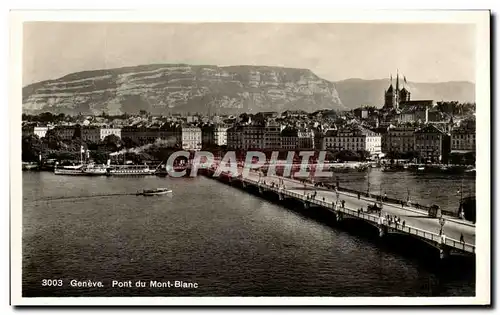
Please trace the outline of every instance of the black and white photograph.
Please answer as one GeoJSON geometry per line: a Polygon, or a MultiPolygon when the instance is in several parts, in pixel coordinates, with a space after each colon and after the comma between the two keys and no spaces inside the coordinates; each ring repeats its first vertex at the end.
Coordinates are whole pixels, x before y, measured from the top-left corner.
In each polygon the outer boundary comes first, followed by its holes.
{"type": "Polygon", "coordinates": [[[13,13],[11,24],[11,119],[11,292],[13,305],[107,304],[212,305],[367,305],[490,305],[490,128],[489,11],[431,12],[391,11],[334,15],[329,19],[258,21],[171,19],[148,19],[146,14],[110,15],[105,19],[59,11],[41,19],[41,13],[13,13]]]}

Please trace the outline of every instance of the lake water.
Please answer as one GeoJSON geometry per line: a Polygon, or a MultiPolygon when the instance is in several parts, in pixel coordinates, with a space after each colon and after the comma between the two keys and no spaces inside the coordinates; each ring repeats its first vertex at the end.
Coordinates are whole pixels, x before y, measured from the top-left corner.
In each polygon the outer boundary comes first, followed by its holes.
{"type": "MultiPolygon", "coordinates": [[[[23,296],[30,296],[278,296],[473,296],[475,291],[474,269],[465,268],[454,270],[429,265],[419,257],[403,254],[372,239],[373,235],[334,227],[285,207],[208,178],[108,177],[80,177],[56,176],[47,172],[23,172],[23,296]],[[198,288],[111,288],[112,280],[127,282],[173,281],[197,282],[198,288]],[[135,192],[150,187],[167,187],[173,190],[172,194],[159,197],[135,196],[135,192]],[[71,287],[71,280],[103,282],[104,288],[71,287]],[[43,279],[60,279],[64,283],[61,287],[42,286],[43,279]],[[131,195],[91,197],[97,195],[122,193],[131,195]]],[[[365,190],[368,175],[374,192],[381,182],[388,196],[410,187],[413,200],[438,202],[451,209],[458,206],[457,190],[461,185],[461,179],[405,173],[381,173],[378,169],[367,173],[338,174],[341,185],[365,190]]],[[[474,181],[467,180],[465,186],[473,191],[474,181]]],[[[362,225],[353,229],[368,229],[362,225]]]]}

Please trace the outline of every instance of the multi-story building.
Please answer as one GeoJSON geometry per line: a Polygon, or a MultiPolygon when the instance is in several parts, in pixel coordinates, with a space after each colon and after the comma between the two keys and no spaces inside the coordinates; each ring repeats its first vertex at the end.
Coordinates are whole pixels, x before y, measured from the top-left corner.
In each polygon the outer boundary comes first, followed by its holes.
{"type": "Polygon", "coordinates": [[[228,128],[225,126],[217,126],[215,127],[214,138],[215,144],[219,146],[223,146],[227,145],[227,132],[228,128]]]}
{"type": "Polygon", "coordinates": [[[100,129],[100,139],[101,141],[108,136],[113,135],[117,136],[117,137],[121,138],[121,128],[105,127],[104,127],[100,129]]]}
{"type": "Polygon", "coordinates": [[[54,129],[55,133],[63,140],[70,140],[74,138],[74,137],[78,137],[80,130],[79,126],[56,126],[54,129]]]}
{"type": "Polygon", "coordinates": [[[159,139],[168,141],[168,146],[173,147],[179,146],[182,142],[181,136],[182,134],[182,129],[178,126],[154,128],[140,127],[129,126],[122,128],[121,132],[121,136],[124,141],[128,139],[137,144],[142,145],[146,144],[153,143],[159,139]]]}
{"type": "Polygon", "coordinates": [[[324,146],[324,133],[319,129],[315,129],[312,131],[313,135],[313,149],[318,150],[325,150],[324,146]]]}
{"type": "Polygon", "coordinates": [[[297,128],[287,127],[282,130],[280,135],[281,149],[286,150],[294,150],[298,149],[299,141],[297,128]]]}
{"type": "Polygon", "coordinates": [[[414,122],[427,123],[429,120],[429,108],[426,106],[421,106],[416,105],[412,106],[406,106],[402,108],[400,113],[397,115],[397,119],[398,123],[409,123],[414,122]]]}
{"type": "Polygon", "coordinates": [[[399,153],[406,153],[411,152],[415,150],[415,137],[414,133],[417,128],[409,126],[392,126],[388,128],[387,132],[383,138],[385,138],[385,148],[382,144],[383,152],[390,153],[388,152],[399,153]]]}
{"type": "Polygon", "coordinates": [[[456,127],[458,128],[453,129],[451,133],[451,151],[456,152],[476,152],[476,133],[475,129],[460,127],[456,127]]]}
{"type": "Polygon", "coordinates": [[[265,132],[264,139],[264,144],[263,149],[280,149],[281,147],[281,128],[280,124],[273,120],[269,120],[266,124],[264,132],[265,132]]]}
{"type": "Polygon", "coordinates": [[[33,128],[35,129],[33,130],[34,134],[41,138],[45,137],[46,134],[49,129],[49,127],[37,127],[39,126],[33,128]]]}
{"type": "Polygon", "coordinates": [[[82,141],[90,143],[96,143],[100,141],[101,139],[100,134],[101,136],[101,132],[100,128],[96,127],[88,127],[86,126],[81,128],[81,137],[82,141]]]}
{"type": "Polygon", "coordinates": [[[307,150],[314,149],[314,134],[311,130],[305,129],[299,129],[297,133],[298,141],[298,149],[303,150],[307,150]]]}
{"type": "Polygon", "coordinates": [[[236,150],[243,149],[244,146],[243,141],[243,126],[237,125],[227,129],[227,148],[229,149],[236,150]]]}
{"type": "Polygon", "coordinates": [[[243,149],[248,150],[260,150],[264,148],[265,130],[264,126],[256,125],[246,125],[242,126],[243,136],[243,149]]]}
{"type": "Polygon", "coordinates": [[[381,153],[381,135],[361,126],[352,126],[336,130],[328,130],[324,138],[323,143],[324,149],[338,151],[346,150],[353,151],[367,151],[372,155],[377,155],[381,153]]]}
{"type": "Polygon", "coordinates": [[[212,147],[215,143],[215,127],[212,125],[205,125],[201,127],[202,135],[202,147],[204,148],[208,148],[212,147]]]}
{"type": "Polygon", "coordinates": [[[431,163],[446,163],[450,152],[450,136],[435,126],[433,125],[427,125],[415,131],[415,151],[418,152],[419,156],[423,161],[431,163]]]}
{"type": "Polygon", "coordinates": [[[202,149],[202,130],[198,127],[183,127],[182,130],[182,148],[183,150],[194,151],[198,151],[202,149]]]}

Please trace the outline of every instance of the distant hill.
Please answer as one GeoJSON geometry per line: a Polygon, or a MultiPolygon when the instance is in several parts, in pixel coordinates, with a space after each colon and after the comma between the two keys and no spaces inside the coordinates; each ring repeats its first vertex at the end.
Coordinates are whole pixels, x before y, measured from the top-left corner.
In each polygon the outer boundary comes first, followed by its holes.
{"type": "MultiPolygon", "coordinates": [[[[364,105],[370,105],[378,107],[382,106],[384,102],[384,92],[389,86],[389,79],[370,80],[356,79],[348,79],[346,80],[334,82],[335,86],[344,105],[349,108],[355,108],[364,105]]],[[[422,83],[408,82],[408,88],[411,93],[411,99],[430,99],[438,101],[443,100],[455,100],[463,102],[475,102],[475,84],[470,82],[458,81],[450,81],[452,82],[429,83],[422,83]]],[[[395,79],[393,83],[395,86],[395,79]]]]}
{"type": "Polygon", "coordinates": [[[33,114],[48,111],[55,113],[75,114],[80,113],[99,114],[104,111],[109,114],[134,113],[145,110],[154,114],[162,114],[178,112],[221,113],[231,114],[244,112],[279,111],[303,109],[310,112],[322,109],[345,109],[332,82],[320,78],[308,69],[301,69],[260,66],[232,66],[228,67],[208,66],[196,66],[181,64],[155,64],[105,70],[87,71],[70,74],[61,78],[32,84],[23,88],[23,112],[33,114]]]}

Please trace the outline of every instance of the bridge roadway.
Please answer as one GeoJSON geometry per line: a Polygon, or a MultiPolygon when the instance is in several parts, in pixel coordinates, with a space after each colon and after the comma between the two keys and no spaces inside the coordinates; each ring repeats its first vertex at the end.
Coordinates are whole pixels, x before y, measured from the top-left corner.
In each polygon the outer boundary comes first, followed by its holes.
{"type": "MultiPolygon", "coordinates": [[[[406,207],[402,207],[391,204],[384,203],[382,210],[383,217],[387,214],[401,218],[401,222],[405,221],[406,227],[412,227],[418,230],[427,232],[426,238],[438,242],[440,241],[439,232],[441,226],[438,218],[431,218],[423,211],[406,207]]],[[[317,192],[315,203],[324,201],[326,204],[331,205],[337,201],[337,192],[325,188],[315,187],[311,184],[305,184],[297,180],[275,176],[270,177],[266,176],[261,176],[260,182],[267,187],[273,183],[277,186],[282,179],[286,192],[294,193],[295,197],[300,197],[304,198],[308,195],[312,196],[315,191],[317,192]]],[[[450,247],[468,252],[475,252],[475,227],[471,224],[455,219],[445,219],[445,223],[443,227],[443,233],[446,237],[445,241],[450,247]],[[465,244],[460,243],[460,239],[461,233],[464,237],[465,244]]],[[[345,208],[355,210],[362,208],[366,211],[368,205],[376,201],[365,198],[358,199],[355,195],[343,192],[339,192],[339,200],[345,200],[345,208]]],[[[259,182],[259,173],[251,171],[247,179],[255,183],[259,182]]],[[[363,216],[372,221],[376,218],[368,214],[363,216]]],[[[400,225],[399,230],[402,230],[400,225]]],[[[410,231],[410,234],[415,234],[410,231]]]]}

